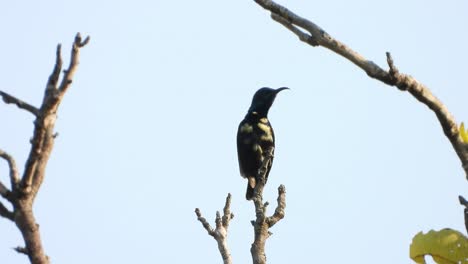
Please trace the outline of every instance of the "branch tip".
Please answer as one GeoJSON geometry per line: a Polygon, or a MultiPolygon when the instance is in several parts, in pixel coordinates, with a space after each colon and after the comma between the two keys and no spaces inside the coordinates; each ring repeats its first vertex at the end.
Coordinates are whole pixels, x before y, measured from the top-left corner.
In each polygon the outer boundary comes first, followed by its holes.
{"type": "Polygon", "coordinates": [[[462,196],[460,195],[458,196],[460,204],[463,205],[468,208],[468,201],[462,196]]]}
{"type": "Polygon", "coordinates": [[[78,32],[75,37],[75,39],[74,44],[79,48],[83,47],[88,44],[90,40],[90,36],[87,36],[82,42],[82,38],[80,33],[78,32]]]}
{"type": "Polygon", "coordinates": [[[28,255],[28,251],[25,247],[21,247],[19,246],[15,248],[12,249],[14,250],[18,253],[28,255]]]}

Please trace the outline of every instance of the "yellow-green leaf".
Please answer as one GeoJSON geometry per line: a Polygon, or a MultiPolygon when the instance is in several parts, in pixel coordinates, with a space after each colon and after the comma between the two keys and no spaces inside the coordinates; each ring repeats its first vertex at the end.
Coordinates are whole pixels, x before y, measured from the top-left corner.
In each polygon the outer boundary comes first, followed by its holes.
{"type": "Polygon", "coordinates": [[[430,255],[437,264],[468,264],[468,238],[458,231],[450,229],[443,229],[439,231],[430,230],[427,234],[420,232],[416,235],[413,238],[412,244],[410,246],[410,256],[416,263],[425,264],[424,255],[430,255]]]}
{"type": "Polygon", "coordinates": [[[460,136],[464,142],[468,144],[468,131],[464,129],[464,125],[463,121],[460,125],[460,129],[459,130],[460,136]]]}

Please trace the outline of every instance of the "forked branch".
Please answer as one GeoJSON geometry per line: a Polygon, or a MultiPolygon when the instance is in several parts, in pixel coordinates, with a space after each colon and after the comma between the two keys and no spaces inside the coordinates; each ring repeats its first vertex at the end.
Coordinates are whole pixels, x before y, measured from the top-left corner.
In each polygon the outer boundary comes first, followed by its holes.
{"type": "Polygon", "coordinates": [[[83,42],[79,33],[75,37],[73,45],[70,64],[63,77],[59,87],[57,87],[60,77],[62,67],[61,48],[59,44],[56,51],[56,62],[47,83],[41,107],[39,109],[5,92],[0,91],[0,95],[6,104],[15,104],[20,108],[28,111],[34,114],[36,118],[34,122],[34,133],[31,142],[32,145],[26,162],[24,174],[20,177],[16,164],[12,156],[0,149],[0,157],[6,160],[9,166],[10,171],[11,191],[4,184],[0,182],[0,194],[8,200],[13,206],[13,212],[7,209],[4,205],[0,203],[0,215],[15,222],[21,233],[25,243],[25,247],[15,247],[16,251],[27,255],[31,263],[36,264],[45,264],[49,263],[49,259],[44,251],[39,230],[39,226],[36,222],[33,212],[33,206],[34,200],[45,177],[45,170],[48,160],[53,148],[55,136],[54,130],[56,118],[56,113],[65,93],[72,82],[73,75],[77,68],[80,48],[84,47],[89,41],[89,36],[83,42]]]}
{"type": "Polygon", "coordinates": [[[216,227],[214,230],[211,226],[204,217],[203,217],[199,208],[196,208],[195,211],[197,218],[201,223],[210,236],[211,236],[217,241],[219,251],[223,259],[223,264],[232,264],[232,258],[227,245],[227,239],[229,223],[234,216],[234,215],[230,210],[231,198],[231,194],[229,193],[226,199],[225,205],[223,211],[223,215],[221,218],[219,211],[216,212],[216,216],[215,221],[216,227]]]}

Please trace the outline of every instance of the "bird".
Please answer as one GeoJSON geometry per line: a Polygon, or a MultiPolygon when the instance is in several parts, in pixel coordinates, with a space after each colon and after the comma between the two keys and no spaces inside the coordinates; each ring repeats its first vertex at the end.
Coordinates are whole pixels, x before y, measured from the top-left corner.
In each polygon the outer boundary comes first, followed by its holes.
{"type": "Polygon", "coordinates": [[[255,186],[260,179],[258,179],[259,170],[262,166],[263,162],[267,155],[271,155],[271,160],[266,166],[265,185],[272,166],[275,143],[275,138],[273,129],[268,119],[268,112],[274,101],[278,93],[289,88],[283,87],[275,89],[264,87],[256,91],[254,95],[249,109],[245,117],[239,124],[237,134],[237,148],[239,167],[241,176],[248,179],[246,195],[247,200],[253,200],[255,186]]]}

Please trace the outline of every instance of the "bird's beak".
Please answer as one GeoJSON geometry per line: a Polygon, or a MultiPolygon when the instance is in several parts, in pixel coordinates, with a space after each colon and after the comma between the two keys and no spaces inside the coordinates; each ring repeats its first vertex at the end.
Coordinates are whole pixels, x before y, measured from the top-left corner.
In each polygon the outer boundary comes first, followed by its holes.
{"type": "Polygon", "coordinates": [[[282,87],[275,90],[276,95],[277,94],[282,91],[287,89],[291,89],[287,87],[282,87]]]}

